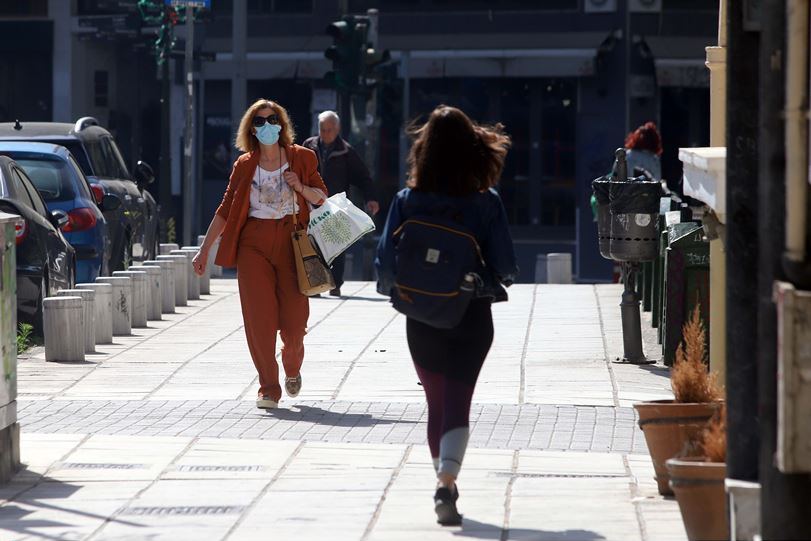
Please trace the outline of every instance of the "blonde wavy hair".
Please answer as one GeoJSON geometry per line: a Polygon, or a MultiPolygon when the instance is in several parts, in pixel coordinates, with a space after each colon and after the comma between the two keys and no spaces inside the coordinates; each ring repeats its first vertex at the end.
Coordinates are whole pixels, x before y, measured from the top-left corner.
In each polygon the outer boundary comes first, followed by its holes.
{"type": "Polygon", "coordinates": [[[284,147],[288,147],[294,143],[296,134],[288,113],[284,107],[277,103],[264,98],[258,100],[248,107],[241,119],[235,141],[235,147],[239,150],[245,152],[252,152],[258,149],[260,144],[254,133],[254,128],[252,123],[253,119],[257,112],[267,109],[271,109],[279,118],[281,129],[279,136],[279,144],[284,147]]]}

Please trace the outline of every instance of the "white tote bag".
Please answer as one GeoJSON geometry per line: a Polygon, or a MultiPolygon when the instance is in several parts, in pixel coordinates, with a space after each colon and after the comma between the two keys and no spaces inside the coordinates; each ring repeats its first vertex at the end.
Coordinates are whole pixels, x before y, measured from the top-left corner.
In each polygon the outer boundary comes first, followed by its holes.
{"type": "Polygon", "coordinates": [[[372,218],[352,204],[346,196],[345,191],[331,196],[319,207],[311,210],[308,232],[327,264],[331,264],[336,258],[364,235],[374,230],[375,226],[372,218]]]}

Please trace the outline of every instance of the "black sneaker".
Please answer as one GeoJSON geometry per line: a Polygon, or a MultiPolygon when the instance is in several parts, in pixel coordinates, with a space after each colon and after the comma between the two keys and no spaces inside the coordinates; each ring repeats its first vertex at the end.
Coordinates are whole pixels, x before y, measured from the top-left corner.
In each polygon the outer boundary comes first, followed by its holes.
{"type": "Polygon", "coordinates": [[[341,291],[340,287],[337,287],[329,291],[329,295],[333,297],[341,297],[341,291]]]}
{"type": "Polygon", "coordinates": [[[456,502],[458,498],[458,491],[454,490],[453,494],[447,487],[441,487],[436,490],[434,497],[435,511],[437,515],[437,521],[440,525],[447,526],[457,526],[462,524],[462,515],[457,511],[456,502]]]}

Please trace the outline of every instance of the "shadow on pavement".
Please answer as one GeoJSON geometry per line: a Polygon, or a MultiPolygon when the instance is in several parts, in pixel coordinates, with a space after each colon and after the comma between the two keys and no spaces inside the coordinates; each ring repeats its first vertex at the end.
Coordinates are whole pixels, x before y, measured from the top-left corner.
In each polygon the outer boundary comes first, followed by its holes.
{"type": "Polygon", "coordinates": [[[505,533],[501,527],[476,521],[464,517],[461,529],[453,532],[454,535],[471,539],[499,540],[504,539],[513,539],[523,541],[597,541],[607,539],[597,532],[587,530],[568,530],[558,531],[511,528],[505,533]],[[510,535],[502,535],[507,532],[510,535]]]}
{"type": "Polygon", "coordinates": [[[108,516],[57,505],[53,503],[47,503],[47,500],[58,500],[68,498],[82,488],[80,485],[72,484],[45,477],[29,488],[24,489],[9,502],[0,507],[0,531],[9,531],[24,534],[24,539],[44,539],[64,541],[66,537],[62,534],[48,535],[44,529],[57,528],[68,528],[87,525],[87,519],[96,519],[100,524],[106,521],[138,527],[143,525],[108,516]],[[60,521],[43,518],[34,518],[29,516],[42,511],[56,512],[62,515],[76,515],[76,522],[60,521]]]}
{"type": "Polygon", "coordinates": [[[368,427],[377,425],[396,424],[416,424],[420,421],[375,417],[371,414],[363,413],[336,412],[323,409],[315,406],[294,405],[289,409],[280,408],[266,411],[264,416],[282,420],[304,422],[309,422],[320,425],[358,427],[368,427]]]}
{"type": "Polygon", "coordinates": [[[670,379],[670,368],[660,365],[641,365],[638,367],[657,376],[664,377],[670,379]]]}

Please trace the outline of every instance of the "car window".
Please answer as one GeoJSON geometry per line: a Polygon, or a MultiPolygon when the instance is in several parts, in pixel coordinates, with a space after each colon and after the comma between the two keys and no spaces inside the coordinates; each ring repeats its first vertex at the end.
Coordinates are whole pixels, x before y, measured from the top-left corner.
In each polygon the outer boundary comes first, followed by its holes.
{"type": "Polygon", "coordinates": [[[75,184],[81,196],[82,196],[91,200],[95,200],[87,178],[73,156],[68,157],[69,166],[79,181],[75,184]]]}
{"type": "Polygon", "coordinates": [[[87,140],[83,143],[86,150],[94,172],[95,172],[95,176],[103,178],[112,178],[109,166],[105,157],[100,140],[87,140]]]}
{"type": "Polygon", "coordinates": [[[112,138],[104,138],[104,140],[108,145],[113,158],[113,160],[119,173],[119,178],[127,179],[131,178],[125,162],[115,142],[112,138]]]}
{"type": "Polygon", "coordinates": [[[70,140],[56,141],[55,143],[67,148],[76,160],[81,168],[85,175],[93,176],[94,172],[88,159],[87,154],[80,141],[74,139],[70,140]]]}
{"type": "Polygon", "coordinates": [[[16,168],[15,174],[19,176],[19,180],[32,202],[32,207],[41,215],[46,218],[48,217],[48,211],[46,206],[41,197],[32,183],[25,173],[17,169],[16,168]]]}
{"type": "Polygon", "coordinates": [[[68,163],[60,159],[40,154],[20,153],[13,156],[14,160],[23,170],[46,202],[53,202],[72,201],[76,195],[74,188],[73,174],[68,163]]]}
{"type": "Polygon", "coordinates": [[[20,201],[31,209],[35,209],[34,203],[20,176],[12,166],[9,182],[11,189],[13,198],[20,201]]]}

